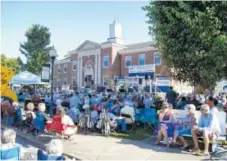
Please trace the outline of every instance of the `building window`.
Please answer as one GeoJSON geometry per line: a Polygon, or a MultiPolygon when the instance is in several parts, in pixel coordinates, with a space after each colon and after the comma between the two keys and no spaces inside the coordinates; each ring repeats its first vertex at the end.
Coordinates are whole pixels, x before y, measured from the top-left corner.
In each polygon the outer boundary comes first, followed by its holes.
{"type": "Polygon", "coordinates": [[[108,76],[103,76],[103,84],[104,86],[108,86],[108,76]]]}
{"type": "Polygon", "coordinates": [[[109,65],[109,56],[104,56],[103,59],[103,68],[107,68],[109,65]]]}
{"type": "Polygon", "coordinates": [[[59,79],[57,79],[57,86],[60,86],[60,82],[61,83],[59,79]]]}
{"type": "Polygon", "coordinates": [[[74,85],[72,86],[76,86],[76,78],[74,76],[73,79],[71,80],[73,80],[72,84],[74,85]]]}
{"type": "Polygon", "coordinates": [[[67,73],[67,64],[64,64],[64,73],[67,73]]]}
{"type": "Polygon", "coordinates": [[[65,78],[64,81],[64,85],[67,85],[67,78],[65,78]]]}
{"type": "Polygon", "coordinates": [[[132,65],[132,57],[130,56],[126,56],[125,63],[126,68],[127,67],[132,65]]]}
{"type": "Polygon", "coordinates": [[[138,62],[139,60],[138,64],[141,65],[145,65],[145,54],[141,54],[139,55],[139,59],[138,62]]]}
{"type": "Polygon", "coordinates": [[[76,71],[77,65],[77,61],[73,61],[73,66],[72,67],[73,71],[76,71]]]}
{"type": "Polygon", "coordinates": [[[61,72],[61,68],[59,64],[57,67],[58,74],[59,73],[61,72]]]}
{"type": "Polygon", "coordinates": [[[157,65],[161,65],[161,56],[159,55],[155,55],[154,58],[154,64],[157,65]]]}

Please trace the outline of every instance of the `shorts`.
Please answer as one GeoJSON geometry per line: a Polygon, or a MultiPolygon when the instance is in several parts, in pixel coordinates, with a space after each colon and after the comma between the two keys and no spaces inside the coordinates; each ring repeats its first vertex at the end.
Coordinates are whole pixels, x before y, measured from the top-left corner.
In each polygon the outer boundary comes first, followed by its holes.
{"type": "Polygon", "coordinates": [[[183,137],[185,135],[191,135],[191,128],[183,128],[182,126],[178,126],[176,129],[176,131],[180,132],[178,133],[178,137],[183,137]]]}
{"type": "MultiPolygon", "coordinates": [[[[213,139],[215,136],[216,138],[221,134],[217,131],[207,130],[204,130],[208,133],[208,137],[211,139],[213,139]]],[[[205,131],[198,131],[197,134],[200,138],[201,137],[203,136],[203,132],[205,131]]]]}

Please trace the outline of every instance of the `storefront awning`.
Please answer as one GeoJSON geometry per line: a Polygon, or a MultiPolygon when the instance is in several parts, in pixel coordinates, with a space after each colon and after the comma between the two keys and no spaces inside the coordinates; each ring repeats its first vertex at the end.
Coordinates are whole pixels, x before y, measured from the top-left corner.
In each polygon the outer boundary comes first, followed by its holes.
{"type": "Polygon", "coordinates": [[[146,76],[146,75],[152,78],[153,80],[154,76],[154,72],[146,72],[142,73],[129,73],[129,77],[142,76],[146,76]]]}

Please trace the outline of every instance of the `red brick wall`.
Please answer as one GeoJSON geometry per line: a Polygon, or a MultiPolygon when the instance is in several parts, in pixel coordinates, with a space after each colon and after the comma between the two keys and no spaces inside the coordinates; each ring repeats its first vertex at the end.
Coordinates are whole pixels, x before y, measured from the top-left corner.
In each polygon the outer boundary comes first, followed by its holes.
{"type": "Polygon", "coordinates": [[[103,76],[108,76],[109,78],[109,80],[112,76],[112,62],[111,64],[112,60],[112,47],[108,48],[101,49],[101,85],[103,85],[103,76]],[[105,56],[109,56],[109,67],[105,68],[103,68],[103,57],[105,56]]]}
{"type": "MultiPolygon", "coordinates": [[[[131,56],[132,58],[132,65],[138,65],[139,57],[140,54],[145,54],[145,63],[148,64],[153,64],[154,62],[154,53],[158,51],[156,50],[149,50],[151,51],[141,52],[132,53],[121,55],[121,76],[125,76],[128,75],[128,69],[125,65],[125,62],[126,56],[131,56]]],[[[168,69],[163,59],[161,59],[161,65],[157,65],[156,68],[156,74],[159,74],[163,76],[169,76],[169,71],[166,69],[168,69]]]]}

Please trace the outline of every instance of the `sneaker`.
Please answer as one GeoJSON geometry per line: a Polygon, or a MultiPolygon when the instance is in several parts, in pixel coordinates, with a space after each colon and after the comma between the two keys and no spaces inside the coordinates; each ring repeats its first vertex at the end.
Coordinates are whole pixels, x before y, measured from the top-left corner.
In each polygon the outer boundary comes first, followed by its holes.
{"type": "Polygon", "coordinates": [[[197,156],[209,156],[209,152],[199,151],[196,153],[194,154],[197,156]]]}

